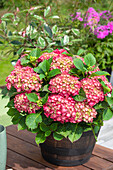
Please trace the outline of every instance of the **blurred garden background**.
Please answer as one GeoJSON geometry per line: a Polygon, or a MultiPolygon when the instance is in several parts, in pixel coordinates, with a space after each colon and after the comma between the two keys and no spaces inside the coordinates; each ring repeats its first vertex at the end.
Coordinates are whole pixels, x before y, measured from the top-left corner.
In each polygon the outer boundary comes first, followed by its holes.
{"type": "MultiPolygon", "coordinates": [[[[26,52],[30,52],[31,49],[39,47],[42,51],[46,50],[50,50],[58,48],[64,48],[70,53],[77,55],[83,56],[88,53],[92,53],[96,58],[98,62],[101,69],[109,71],[111,75],[113,68],[113,5],[113,1],[111,0],[53,0],[6,0],[1,0],[0,3],[0,86],[4,86],[6,78],[14,68],[14,65],[18,58],[26,52]],[[86,19],[89,22],[86,25],[86,19]],[[88,20],[89,15],[90,19],[88,20]],[[88,17],[86,17],[88,13],[88,17]]],[[[11,124],[10,117],[6,116],[7,108],[4,108],[9,99],[8,96],[2,100],[2,93],[0,96],[0,124],[4,124],[6,126],[11,124]]]]}

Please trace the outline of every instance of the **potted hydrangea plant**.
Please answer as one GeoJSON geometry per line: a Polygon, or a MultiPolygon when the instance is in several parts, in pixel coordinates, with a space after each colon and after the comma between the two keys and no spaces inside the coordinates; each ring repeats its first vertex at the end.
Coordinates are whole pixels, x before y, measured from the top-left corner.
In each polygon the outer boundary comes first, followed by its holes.
{"type": "Polygon", "coordinates": [[[103,120],[109,120],[113,115],[113,90],[111,85],[105,77],[110,74],[100,70],[96,61],[95,57],[90,53],[86,55],[82,58],[76,55],[73,56],[63,49],[57,49],[51,52],[43,52],[37,48],[32,51],[28,54],[23,55],[16,63],[15,68],[7,78],[6,80],[7,84],[7,89],[3,90],[4,95],[9,94],[10,100],[7,106],[9,108],[8,115],[10,115],[12,119],[13,124],[18,124],[18,130],[22,130],[26,129],[31,132],[36,134],[35,140],[38,145],[40,144],[42,155],[44,159],[54,164],[66,166],[69,166],[82,164],[88,161],[90,157],[97,138],[97,136],[101,126],[103,125],[103,120]]]}

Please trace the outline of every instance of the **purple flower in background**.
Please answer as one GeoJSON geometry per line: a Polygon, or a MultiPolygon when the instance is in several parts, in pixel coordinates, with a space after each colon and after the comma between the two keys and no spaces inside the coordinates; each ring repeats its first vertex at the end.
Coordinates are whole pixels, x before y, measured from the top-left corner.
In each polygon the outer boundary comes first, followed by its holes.
{"type": "Polygon", "coordinates": [[[102,39],[109,35],[110,34],[112,34],[113,32],[113,21],[109,22],[108,22],[110,18],[113,18],[113,16],[112,16],[110,11],[106,10],[104,11],[99,12],[101,13],[96,12],[94,8],[90,7],[91,8],[87,8],[89,9],[87,10],[85,15],[81,15],[83,14],[80,12],[76,12],[76,16],[74,18],[74,15],[70,15],[73,17],[72,20],[72,21],[76,20],[76,19],[80,21],[84,21],[84,27],[88,26],[90,29],[88,30],[95,34],[96,35],[98,39],[99,38],[102,39]],[[101,25],[101,21],[104,21],[104,24],[106,21],[106,25],[101,25]]]}
{"type": "Polygon", "coordinates": [[[101,11],[99,14],[101,18],[109,20],[107,19],[112,18],[113,18],[113,16],[112,16],[110,11],[106,10],[105,11],[101,11]]]}
{"type": "Polygon", "coordinates": [[[76,19],[80,20],[78,21],[83,21],[83,18],[81,16],[81,12],[76,12],[75,20],[76,19]]]}
{"type": "Polygon", "coordinates": [[[113,29],[113,21],[112,21],[107,24],[110,34],[111,33],[112,35],[113,29]]]}
{"type": "Polygon", "coordinates": [[[90,7],[86,13],[85,19],[86,25],[93,26],[98,25],[96,24],[100,21],[100,17],[99,14],[93,9],[95,8],[90,7]]]}

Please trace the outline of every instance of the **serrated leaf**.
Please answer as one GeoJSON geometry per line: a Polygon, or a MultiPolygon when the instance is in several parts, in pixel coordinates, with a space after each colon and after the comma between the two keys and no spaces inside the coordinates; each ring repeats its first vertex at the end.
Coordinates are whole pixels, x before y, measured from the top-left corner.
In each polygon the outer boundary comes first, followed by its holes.
{"type": "Polygon", "coordinates": [[[25,121],[26,117],[24,117],[26,116],[22,117],[18,124],[18,130],[23,130],[27,129],[27,127],[25,123],[25,121]]]}
{"type": "Polygon", "coordinates": [[[62,125],[58,125],[57,132],[59,134],[60,134],[66,138],[68,135],[69,137],[69,133],[70,134],[72,130],[71,131],[72,127],[72,124],[66,123],[62,125]]]}
{"type": "Polygon", "coordinates": [[[25,58],[21,58],[20,61],[21,61],[21,65],[25,65],[29,63],[30,61],[29,60],[25,58]]]}
{"type": "Polygon", "coordinates": [[[12,123],[14,124],[18,124],[22,117],[20,114],[21,113],[17,113],[13,116],[12,123]]]}
{"type": "Polygon", "coordinates": [[[41,99],[42,101],[43,106],[47,101],[48,99],[48,93],[41,99]]]}
{"type": "Polygon", "coordinates": [[[35,93],[31,93],[27,94],[28,93],[25,94],[30,102],[37,102],[38,98],[37,94],[35,93]]]}
{"type": "Polygon", "coordinates": [[[50,129],[53,131],[55,131],[57,129],[58,125],[58,123],[53,123],[50,125],[50,129]]]}
{"type": "Polygon", "coordinates": [[[28,56],[27,58],[35,57],[37,59],[40,57],[41,53],[41,49],[37,48],[33,50],[32,50],[28,56]]]}
{"type": "Polygon", "coordinates": [[[38,66],[39,67],[35,67],[33,70],[38,73],[40,74],[44,74],[44,71],[38,66]]]}
{"type": "Polygon", "coordinates": [[[94,66],[96,64],[96,60],[94,56],[90,53],[86,55],[85,54],[84,61],[86,64],[86,65],[90,66],[94,66]]]}
{"type": "Polygon", "coordinates": [[[39,75],[40,79],[41,80],[46,77],[45,76],[44,74],[41,74],[39,75]]]}
{"type": "Polygon", "coordinates": [[[50,6],[48,6],[44,11],[44,17],[46,17],[50,11],[50,6]]]}
{"type": "Polygon", "coordinates": [[[90,75],[91,77],[95,76],[99,76],[103,75],[107,76],[105,75],[110,75],[108,72],[104,71],[99,71],[95,72],[90,75]]]}
{"type": "Polygon", "coordinates": [[[94,125],[94,131],[96,135],[99,131],[100,129],[100,126],[96,125],[95,127],[94,125]]]}
{"type": "Polygon", "coordinates": [[[9,116],[14,116],[16,114],[20,114],[19,111],[18,111],[14,108],[10,108],[7,113],[9,116]]]}
{"type": "Polygon", "coordinates": [[[62,73],[61,72],[59,69],[54,69],[49,72],[48,77],[50,77],[50,78],[55,76],[62,73]]]}
{"type": "Polygon", "coordinates": [[[48,72],[50,68],[50,62],[49,64],[48,60],[45,60],[39,64],[38,67],[43,70],[44,73],[48,73],[48,72]]]}
{"type": "Polygon", "coordinates": [[[48,137],[46,136],[50,136],[51,132],[50,130],[49,130],[45,132],[45,136],[48,137]]]}
{"type": "Polygon", "coordinates": [[[73,100],[79,101],[83,101],[87,98],[86,97],[78,95],[77,95],[73,97],[75,99],[73,100]]]}
{"type": "Polygon", "coordinates": [[[88,127],[84,129],[84,132],[91,131],[93,129],[90,127],[88,127]]]}
{"type": "Polygon", "coordinates": [[[35,113],[31,113],[33,114],[27,115],[26,120],[26,125],[29,126],[27,127],[31,129],[35,129],[39,126],[37,125],[42,122],[42,117],[39,112],[38,114],[35,113]]]}
{"type": "Polygon", "coordinates": [[[45,47],[46,44],[44,39],[41,37],[39,37],[38,40],[39,44],[43,47],[45,47]]]}
{"type": "Polygon", "coordinates": [[[46,140],[45,133],[41,131],[36,135],[35,140],[35,141],[37,144],[38,146],[41,142],[42,143],[46,140]]]}
{"type": "Polygon", "coordinates": [[[40,125],[40,130],[45,132],[49,130],[50,130],[48,126],[42,122],[40,125]]]}
{"type": "Polygon", "coordinates": [[[108,120],[112,118],[113,114],[111,110],[110,109],[109,107],[108,109],[104,111],[103,116],[103,120],[108,120]]]}
{"type": "Polygon", "coordinates": [[[5,107],[9,107],[10,108],[14,107],[14,99],[12,99],[12,101],[11,99],[5,107]]]}
{"type": "Polygon", "coordinates": [[[68,136],[69,140],[73,143],[75,141],[76,141],[82,136],[83,132],[83,128],[79,126],[76,125],[73,129],[71,134],[68,136]]]}
{"type": "Polygon", "coordinates": [[[107,101],[110,107],[113,107],[113,98],[111,97],[106,96],[107,101]]]}
{"type": "Polygon", "coordinates": [[[104,83],[105,82],[100,79],[98,79],[101,84],[103,88],[104,94],[108,93],[109,91],[110,93],[110,88],[104,83]]]}
{"type": "Polygon", "coordinates": [[[64,137],[61,135],[55,132],[54,131],[53,136],[54,139],[59,141],[63,139],[64,137]]]}
{"type": "Polygon", "coordinates": [[[50,58],[46,61],[50,62],[48,63],[51,64],[53,60],[53,57],[50,58]]]}
{"type": "Polygon", "coordinates": [[[83,60],[81,60],[78,58],[76,58],[76,60],[75,58],[73,62],[76,68],[84,72],[86,71],[86,70],[82,61],[83,60]]]}
{"type": "Polygon", "coordinates": [[[54,25],[52,28],[52,33],[55,34],[57,33],[58,29],[57,25],[54,25]]]}
{"type": "Polygon", "coordinates": [[[84,49],[80,49],[79,51],[78,49],[77,55],[80,55],[84,53],[86,51],[84,49]]]}

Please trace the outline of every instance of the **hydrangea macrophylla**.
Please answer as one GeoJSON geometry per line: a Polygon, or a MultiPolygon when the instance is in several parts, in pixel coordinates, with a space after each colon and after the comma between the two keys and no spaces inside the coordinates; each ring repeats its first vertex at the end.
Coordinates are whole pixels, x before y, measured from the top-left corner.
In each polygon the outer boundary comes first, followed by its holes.
{"type": "Polygon", "coordinates": [[[66,98],[66,97],[60,95],[54,94],[53,94],[49,96],[48,99],[47,103],[43,106],[44,110],[44,114],[48,117],[50,116],[50,119],[51,117],[54,121],[58,121],[62,123],[67,122],[76,123],[77,121],[77,120],[75,121],[76,114],[75,109],[75,102],[73,98],[71,97],[66,98]]]}
{"type": "MultiPolygon", "coordinates": [[[[100,71],[96,63],[96,60],[92,54],[85,55],[84,58],[77,55],[73,55],[73,57],[68,56],[68,52],[62,49],[58,51],[58,49],[50,53],[45,53],[39,57],[36,53],[35,59],[36,57],[35,64],[31,64],[32,68],[27,65],[27,59],[34,57],[34,51],[29,54],[28,57],[24,57],[24,60],[18,61],[15,68],[7,78],[7,86],[11,99],[7,106],[9,107],[8,114],[12,116],[12,123],[18,122],[20,126],[19,128],[23,129],[28,128],[32,132],[38,133],[36,137],[39,141],[38,140],[38,144],[44,142],[49,135],[52,134],[55,140],[60,140],[66,137],[72,142],[76,141],[78,138],[72,139],[79,131],[78,139],[82,135],[84,131],[87,131],[87,129],[92,128],[95,136],[95,125],[98,129],[102,125],[102,121],[112,117],[112,106],[113,92],[111,84],[109,83],[104,75],[108,75],[109,73],[100,71]],[[38,56],[40,60],[36,62],[38,56]],[[25,62],[27,66],[23,65],[25,62]],[[17,89],[11,88],[12,86],[17,89]],[[111,98],[109,98],[111,92],[111,98]],[[48,61],[46,60],[51,59],[48,61]]],[[[5,96],[7,91],[5,90],[5,96]]],[[[38,50],[36,48],[35,52],[38,50]]]]}
{"type": "Polygon", "coordinates": [[[72,57],[66,56],[61,56],[59,57],[58,57],[54,60],[53,61],[51,64],[51,69],[50,67],[51,70],[56,69],[60,69],[61,72],[63,73],[65,73],[63,72],[68,73],[71,69],[72,68],[76,67],[74,66],[72,57]]]}
{"type": "Polygon", "coordinates": [[[92,107],[93,106],[100,101],[103,101],[105,96],[103,90],[103,89],[99,81],[97,80],[99,79],[96,79],[92,78],[93,79],[88,78],[85,78],[81,80],[81,84],[82,84],[81,86],[85,92],[87,99],[88,104],[92,107]]]}
{"type": "MultiPolygon", "coordinates": [[[[17,94],[14,99],[14,107],[20,112],[22,112],[35,113],[37,109],[38,111],[41,107],[36,104],[38,103],[30,102],[25,94],[26,93],[20,93],[22,94],[17,94]]],[[[39,100],[40,98],[40,97],[38,93],[36,93],[38,97],[39,100]]]]}
{"type": "Polygon", "coordinates": [[[96,110],[88,105],[87,103],[83,101],[84,102],[75,102],[72,97],[69,97],[67,98],[58,94],[51,94],[53,95],[49,96],[47,103],[43,106],[44,110],[44,114],[48,117],[52,118],[55,121],[60,121],[62,123],[66,122],[77,123],[84,121],[87,122],[93,122],[93,118],[95,118],[97,114],[96,110]]]}
{"type": "Polygon", "coordinates": [[[16,67],[6,79],[7,84],[6,85],[8,90],[10,90],[12,85],[13,86],[17,89],[17,92],[24,91],[32,92],[30,91],[34,90],[37,91],[38,93],[38,91],[41,87],[41,83],[42,83],[40,79],[38,74],[33,71],[33,68],[29,67],[30,66],[24,67],[16,66],[16,67]]]}
{"type": "Polygon", "coordinates": [[[57,76],[54,78],[50,80],[49,85],[50,83],[49,90],[53,93],[57,93],[65,95],[65,96],[70,95],[74,96],[79,94],[80,86],[81,88],[81,83],[79,82],[77,77],[73,76],[70,75],[66,73],[62,73],[62,74],[57,76]]]}
{"type": "Polygon", "coordinates": [[[61,53],[65,52],[68,53],[66,50],[62,49],[58,50],[60,49],[57,49],[52,52],[50,53],[44,53],[39,57],[37,61],[40,62],[41,62],[46,59],[48,60],[49,58],[53,57],[53,61],[54,60],[58,57],[62,57],[67,55],[61,53]]]}
{"type": "Polygon", "coordinates": [[[50,53],[45,53],[39,57],[38,62],[45,60],[43,59],[48,59],[52,57],[53,57],[53,61],[52,61],[50,70],[56,69],[60,69],[61,73],[62,72],[68,73],[69,72],[71,68],[75,67],[73,63],[73,61],[72,57],[65,55],[67,54],[61,54],[64,52],[68,53],[67,52],[67,51],[62,49],[60,50],[57,49],[52,52],[50,53]]]}
{"type": "Polygon", "coordinates": [[[93,122],[93,118],[96,118],[97,113],[95,109],[91,107],[85,102],[84,101],[82,102],[76,102],[75,104],[76,116],[75,120],[79,121],[77,122],[84,120],[82,121],[89,122],[93,122]]]}

